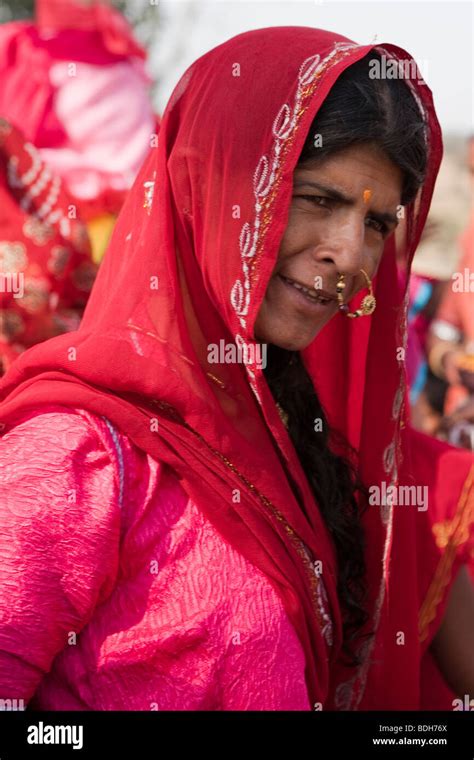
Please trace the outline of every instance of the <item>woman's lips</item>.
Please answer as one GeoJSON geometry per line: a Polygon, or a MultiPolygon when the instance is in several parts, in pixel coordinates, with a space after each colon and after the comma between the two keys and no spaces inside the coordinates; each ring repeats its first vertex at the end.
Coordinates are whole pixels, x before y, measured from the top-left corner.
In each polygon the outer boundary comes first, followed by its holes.
{"type": "Polygon", "coordinates": [[[310,289],[298,282],[279,274],[278,276],[287,289],[302,303],[308,304],[314,309],[320,310],[321,307],[325,308],[338,302],[336,297],[332,296],[321,290],[316,291],[314,288],[310,289]],[[324,293],[324,297],[319,294],[324,293]]]}

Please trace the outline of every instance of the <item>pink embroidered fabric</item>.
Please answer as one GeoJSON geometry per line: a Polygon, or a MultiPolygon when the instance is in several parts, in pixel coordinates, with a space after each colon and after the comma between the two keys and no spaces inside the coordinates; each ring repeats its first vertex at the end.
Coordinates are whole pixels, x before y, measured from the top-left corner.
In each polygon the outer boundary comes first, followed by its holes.
{"type": "Polygon", "coordinates": [[[78,409],[73,411],[53,405],[27,415],[0,439],[0,699],[23,699],[33,708],[45,710],[309,710],[303,651],[277,594],[264,575],[224,541],[187,496],[174,474],[137,448],[105,419],[78,409]]]}

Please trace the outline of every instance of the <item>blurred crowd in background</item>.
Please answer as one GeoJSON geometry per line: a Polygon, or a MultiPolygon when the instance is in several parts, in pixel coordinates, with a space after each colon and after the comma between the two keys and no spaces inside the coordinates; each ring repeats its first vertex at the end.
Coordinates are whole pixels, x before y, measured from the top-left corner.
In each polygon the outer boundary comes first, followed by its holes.
{"type": "MultiPolygon", "coordinates": [[[[150,92],[153,83],[146,70],[147,48],[138,41],[131,22],[122,11],[127,10],[126,0],[111,3],[83,0],[21,0],[6,10],[22,19],[5,20],[0,26],[0,377],[27,347],[78,327],[115,221],[138,170],[159,130],[160,118],[153,108],[150,92]]],[[[474,138],[445,139],[445,157],[428,223],[414,260],[409,293],[407,363],[413,426],[465,448],[474,449],[474,216],[469,194],[474,182],[474,138]]],[[[147,24],[142,12],[139,22],[147,24]]]]}

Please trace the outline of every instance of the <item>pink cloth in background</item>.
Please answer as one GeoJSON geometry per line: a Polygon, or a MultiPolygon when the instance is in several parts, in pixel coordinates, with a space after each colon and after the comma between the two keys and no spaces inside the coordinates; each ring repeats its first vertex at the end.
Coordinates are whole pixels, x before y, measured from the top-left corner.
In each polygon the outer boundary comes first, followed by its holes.
{"type": "Polygon", "coordinates": [[[42,157],[63,180],[69,193],[81,200],[92,200],[109,190],[125,191],[129,189],[151,145],[150,138],[158,129],[149,94],[151,82],[141,56],[131,54],[141,52],[123,38],[123,53],[113,53],[106,46],[101,32],[96,30],[59,29],[48,34],[30,22],[12,22],[0,26],[0,116],[9,120],[39,149],[42,157]]]}
{"type": "Polygon", "coordinates": [[[83,62],[72,64],[66,61],[52,63],[50,70],[50,80],[55,92],[54,111],[67,136],[67,143],[63,146],[40,149],[41,157],[66,183],[69,192],[80,199],[91,200],[109,189],[124,191],[129,189],[151,145],[151,136],[157,130],[148,92],[150,81],[145,72],[144,62],[138,59],[99,66],[83,62]],[[71,66],[75,67],[75,74],[71,77],[71,66]]]}
{"type": "Polygon", "coordinates": [[[309,710],[303,649],[275,590],[262,573],[225,542],[185,493],[175,475],[136,447],[107,421],[81,410],[71,411],[54,405],[29,414],[0,438],[0,607],[0,698],[23,699],[36,709],[67,710],[309,710]]]}

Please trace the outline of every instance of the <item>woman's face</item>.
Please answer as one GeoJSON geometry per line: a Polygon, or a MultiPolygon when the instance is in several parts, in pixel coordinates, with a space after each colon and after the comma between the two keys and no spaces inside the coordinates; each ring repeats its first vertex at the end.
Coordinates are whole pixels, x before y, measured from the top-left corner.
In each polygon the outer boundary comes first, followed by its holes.
{"type": "Polygon", "coordinates": [[[289,350],[301,350],[310,344],[320,330],[337,312],[336,284],[340,273],[345,275],[344,300],[348,301],[358,291],[367,286],[361,268],[372,278],[378,268],[386,238],[393,233],[398,221],[397,212],[401,199],[403,174],[375,144],[353,146],[321,160],[297,166],[293,179],[293,194],[288,223],[280,247],[276,264],[256,320],[254,333],[256,340],[274,344],[289,350]],[[326,299],[317,301],[294,284],[309,288],[316,297],[315,285],[326,299]]]}

